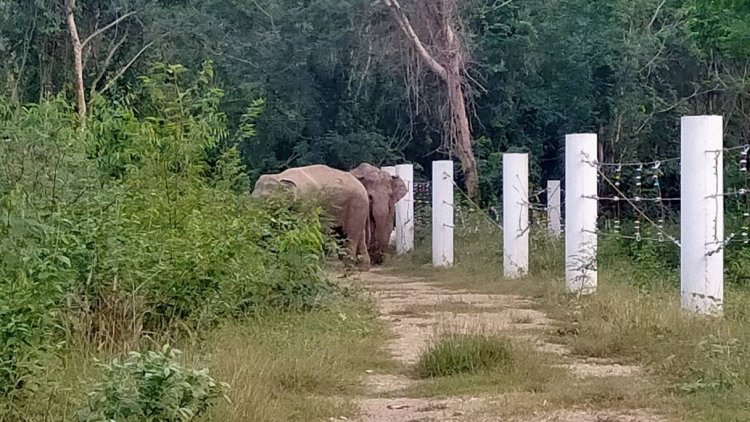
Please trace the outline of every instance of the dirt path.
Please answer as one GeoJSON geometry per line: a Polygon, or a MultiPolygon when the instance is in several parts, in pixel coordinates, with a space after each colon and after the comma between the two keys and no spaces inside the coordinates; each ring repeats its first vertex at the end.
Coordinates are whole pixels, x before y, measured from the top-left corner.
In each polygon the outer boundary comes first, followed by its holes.
{"type": "Polygon", "coordinates": [[[514,395],[419,398],[410,397],[407,390],[412,389],[422,381],[409,377],[409,370],[418,360],[421,353],[436,333],[455,332],[498,332],[528,341],[538,350],[553,353],[560,358],[556,365],[567,368],[582,382],[593,377],[626,377],[638,381],[641,373],[640,368],[610,364],[606,361],[584,360],[571,357],[564,346],[545,342],[542,338],[545,329],[549,329],[554,323],[542,312],[532,309],[533,302],[521,296],[476,293],[443,289],[423,279],[397,277],[382,269],[376,269],[358,276],[364,286],[374,297],[378,305],[381,318],[386,321],[395,337],[385,346],[403,369],[394,374],[371,373],[366,376],[367,396],[358,399],[361,415],[359,421],[425,422],[430,421],[490,421],[627,422],[636,421],[651,422],[664,420],[647,411],[636,409],[616,410],[587,410],[585,405],[561,410],[527,409],[522,415],[500,416],[493,410],[514,399],[514,395]]]}

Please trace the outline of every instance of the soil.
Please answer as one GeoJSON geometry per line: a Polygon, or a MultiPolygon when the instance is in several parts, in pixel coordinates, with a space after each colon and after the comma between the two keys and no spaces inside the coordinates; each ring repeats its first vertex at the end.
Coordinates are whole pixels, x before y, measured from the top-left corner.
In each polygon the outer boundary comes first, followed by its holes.
{"type": "MultiPolygon", "coordinates": [[[[527,341],[539,350],[560,355],[564,363],[560,365],[579,378],[623,376],[637,379],[643,375],[640,367],[617,365],[608,361],[573,357],[564,345],[549,343],[543,339],[544,330],[551,328],[554,323],[542,312],[532,309],[534,302],[528,298],[515,295],[489,294],[444,289],[424,279],[398,277],[381,267],[355,276],[378,304],[380,316],[387,324],[394,337],[384,346],[401,367],[408,368],[418,361],[420,354],[437,333],[454,332],[498,332],[527,341]]],[[[361,414],[356,420],[362,422],[389,421],[393,422],[442,421],[584,422],[654,422],[667,420],[645,409],[592,410],[578,409],[532,411],[516,416],[493,416],[492,408],[514,397],[483,396],[424,398],[407,397],[402,391],[421,382],[408,376],[408,369],[399,374],[382,374],[374,372],[365,375],[367,394],[357,399],[361,414]]]]}

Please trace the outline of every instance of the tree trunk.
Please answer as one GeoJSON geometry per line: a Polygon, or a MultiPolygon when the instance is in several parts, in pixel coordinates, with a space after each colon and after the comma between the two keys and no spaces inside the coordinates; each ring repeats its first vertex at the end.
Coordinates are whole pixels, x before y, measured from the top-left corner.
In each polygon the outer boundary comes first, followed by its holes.
{"type": "Polygon", "coordinates": [[[477,199],[478,194],[479,180],[478,171],[475,158],[473,152],[469,122],[465,104],[465,99],[461,80],[452,78],[447,82],[448,87],[453,129],[453,136],[455,136],[456,152],[461,162],[463,172],[467,189],[467,193],[471,199],[477,199]]]}
{"type": "Polygon", "coordinates": [[[83,47],[79,36],[75,19],[75,0],[66,0],[66,15],[68,27],[73,47],[73,55],[75,72],[77,105],[79,120],[81,127],[85,126],[86,112],[87,114],[83,71],[83,64],[82,53],[83,47]]]}
{"type": "Polygon", "coordinates": [[[469,121],[466,105],[466,98],[464,94],[464,65],[465,61],[464,53],[455,30],[450,10],[455,10],[446,3],[437,4],[440,19],[436,20],[438,27],[436,33],[441,33],[437,47],[443,54],[436,56],[431,55],[413,28],[409,19],[401,7],[397,0],[383,0],[391,15],[405,36],[409,39],[422,61],[445,83],[448,97],[450,126],[449,133],[445,135],[445,141],[452,151],[456,152],[460,160],[468,194],[471,199],[477,199],[479,183],[478,171],[472,147],[469,121]]]}

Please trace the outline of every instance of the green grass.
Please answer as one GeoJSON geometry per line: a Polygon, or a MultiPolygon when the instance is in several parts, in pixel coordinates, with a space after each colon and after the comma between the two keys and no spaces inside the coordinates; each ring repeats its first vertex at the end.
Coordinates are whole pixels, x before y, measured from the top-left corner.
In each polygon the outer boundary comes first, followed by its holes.
{"type": "MultiPolygon", "coordinates": [[[[600,238],[599,257],[599,286],[596,295],[580,298],[571,297],[564,292],[564,247],[561,239],[552,239],[540,233],[532,233],[530,275],[522,280],[505,280],[502,276],[502,234],[488,226],[486,230],[464,234],[455,240],[456,264],[452,269],[438,270],[414,264],[429,264],[429,250],[397,261],[394,272],[424,275],[441,287],[491,293],[518,294],[534,298],[537,306],[561,324],[548,332],[549,341],[566,344],[576,355],[611,359],[616,362],[641,365],[646,373],[646,381],[635,384],[623,378],[595,379],[562,388],[556,383],[542,384],[538,391],[544,394],[521,394],[500,413],[519,415],[526,411],[537,411],[544,401],[547,406],[650,407],[682,421],[746,421],[750,410],[750,289],[746,286],[728,285],[725,294],[725,316],[721,318],[696,317],[681,311],[679,301],[679,275],[672,262],[674,253],[669,246],[627,245],[600,238]]],[[[455,385],[468,382],[449,377],[442,380],[440,387],[432,386],[431,392],[462,390],[455,385]]],[[[565,387],[566,377],[557,375],[565,387]]],[[[737,265],[727,262],[730,271],[737,265]]],[[[463,377],[472,379],[476,381],[476,374],[463,377]]],[[[734,279],[729,273],[726,280],[734,279]]]]}
{"type": "Polygon", "coordinates": [[[461,374],[472,374],[482,371],[494,370],[499,371],[509,371],[514,364],[511,344],[504,338],[479,334],[447,334],[434,341],[420,357],[415,369],[418,377],[423,378],[429,378],[449,376],[461,374]]]}
{"type": "Polygon", "coordinates": [[[424,379],[404,392],[407,396],[418,397],[456,396],[467,395],[487,395],[494,396],[520,392],[538,393],[552,390],[554,385],[567,383],[571,380],[565,370],[552,366],[557,361],[556,357],[532,350],[529,346],[521,342],[495,335],[478,333],[474,334],[446,334],[430,345],[420,358],[413,371],[415,376],[424,379]]]}
{"type": "MultiPolygon", "coordinates": [[[[581,302],[577,312],[570,312],[565,324],[577,327],[577,334],[566,339],[574,353],[586,356],[613,358],[643,365],[659,381],[661,395],[674,395],[680,399],[678,408],[684,420],[707,421],[723,421],[746,420],[750,393],[750,367],[746,364],[750,358],[750,327],[744,318],[739,319],[730,311],[725,319],[700,318],[689,315],[679,309],[678,293],[675,289],[657,288],[646,294],[638,287],[620,282],[602,285],[598,294],[581,302]]],[[[746,292],[741,292],[735,300],[742,301],[750,306],[746,292]]],[[[573,305],[561,303],[564,307],[573,305]]]]}
{"type": "MultiPolygon", "coordinates": [[[[202,341],[185,341],[174,346],[184,351],[182,359],[191,366],[208,368],[215,379],[230,383],[230,403],[222,402],[204,419],[214,421],[311,421],[343,416],[353,417],[357,410],[352,397],[362,392],[361,381],[367,370],[390,371],[393,365],[379,347],[387,335],[371,304],[352,299],[328,304],[324,309],[303,313],[272,314],[247,320],[231,322],[212,332],[202,341]]],[[[23,413],[29,421],[76,421],[75,410],[85,397],[85,391],[97,374],[93,358],[107,360],[111,357],[91,350],[61,350],[59,359],[52,360],[46,372],[47,381],[56,387],[36,393],[43,398],[30,403],[23,413]]]]}
{"type": "Polygon", "coordinates": [[[673,406],[669,399],[659,394],[659,390],[651,382],[624,377],[596,377],[584,379],[576,378],[566,369],[558,365],[564,362],[560,356],[532,350],[529,345],[520,340],[485,334],[447,334],[437,339],[425,352],[416,366],[416,375],[427,379],[402,392],[413,397],[477,396],[492,397],[491,403],[486,410],[495,417],[517,417],[545,410],[576,408],[599,409],[633,409],[652,408],[663,409],[673,406]]]}

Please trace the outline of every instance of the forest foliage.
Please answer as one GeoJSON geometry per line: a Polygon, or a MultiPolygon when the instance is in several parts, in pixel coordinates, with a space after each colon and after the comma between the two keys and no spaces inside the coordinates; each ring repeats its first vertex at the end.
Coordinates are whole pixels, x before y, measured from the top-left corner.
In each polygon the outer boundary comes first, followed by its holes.
{"type": "MultiPolygon", "coordinates": [[[[208,57],[216,63],[217,82],[226,94],[221,105],[231,128],[239,126],[250,102],[263,98],[263,112],[257,119],[258,134],[237,145],[251,177],[294,165],[322,162],[345,169],[365,161],[383,164],[405,159],[425,165],[446,152],[440,150],[443,125],[429,107],[437,100],[434,77],[414,78],[426,70],[408,58],[414,55],[380,2],[327,0],[290,1],[286,0],[80,0],[75,14],[83,37],[130,12],[137,12],[88,42],[84,52],[86,90],[120,97],[152,63],[179,63],[193,69],[208,57]]],[[[473,0],[464,4],[463,31],[469,46],[469,100],[476,154],[482,173],[484,198],[489,201],[496,197],[501,152],[517,149],[531,152],[536,178],[561,177],[563,135],[572,132],[596,132],[602,141],[602,158],[609,161],[649,156],[673,156],[677,150],[679,117],[688,114],[723,114],[727,119],[728,144],[748,138],[749,117],[747,63],[750,56],[750,10],[742,0],[611,0],[593,3],[580,0],[541,0],[515,1],[473,0]]],[[[0,53],[9,59],[2,64],[0,82],[13,100],[24,104],[61,93],[73,99],[71,48],[60,0],[8,1],[0,1],[0,53]]],[[[407,11],[418,11],[423,0],[403,3],[407,11]]]]}
{"type": "MultiPolygon", "coordinates": [[[[434,76],[429,76],[381,3],[359,0],[0,0],[0,195],[0,304],[0,413],[17,416],[41,386],[44,362],[75,340],[111,352],[137,349],[145,337],[158,342],[188,333],[200,333],[224,320],[265,309],[310,309],[335,290],[322,274],[321,262],[327,242],[316,210],[299,212],[299,204],[254,204],[246,194],[256,176],[296,165],[323,163],[346,169],[362,163],[389,164],[405,160],[417,163],[419,176],[428,176],[429,161],[444,157],[444,125],[435,109],[443,102],[434,76]],[[82,40],[82,68],[88,114],[84,127],[76,114],[75,64],[66,11],[70,5],[82,40]]],[[[574,132],[594,132],[600,135],[600,159],[609,161],[678,156],[680,115],[721,113],[726,119],[727,147],[750,140],[750,4],[742,0],[527,0],[521,1],[471,0],[462,4],[460,29],[467,53],[467,95],[483,205],[498,202],[502,152],[530,151],[533,183],[563,175],[563,135],[574,132]]],[[[170,369],[194,383],[188,412],[201,412],[222,393],[222,386],[200,372],[174,364],[168,349],[105,365],[105,375],[80,413],[90,420],[115,416],[164,418],[176,409],[154,409],[164,395],[189,394],[177,388],[152,389],[137,376],[170,369]],[[157,395],[141,402],[109,399],[138,396],[141,387],[157,395]],[[112,378],[131,373],[133,382],[119,386],[112,378]]],[[[402,1],[407,13],[418,12],[427,0],[402,1]]],[[[650,249],[637,255],[670,256],[674,253],[650,249]]]]}

